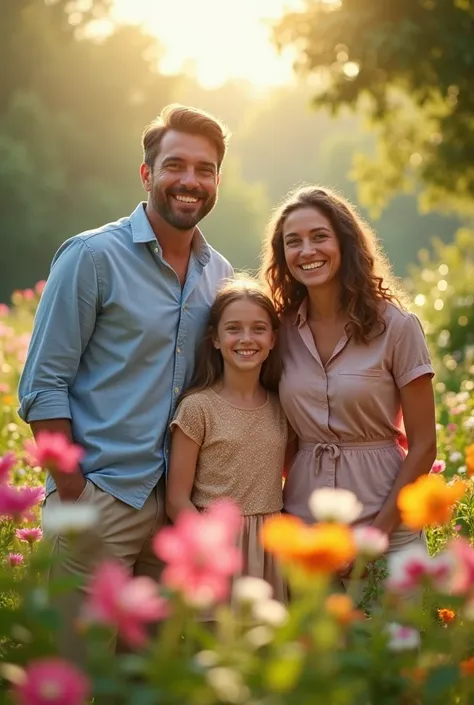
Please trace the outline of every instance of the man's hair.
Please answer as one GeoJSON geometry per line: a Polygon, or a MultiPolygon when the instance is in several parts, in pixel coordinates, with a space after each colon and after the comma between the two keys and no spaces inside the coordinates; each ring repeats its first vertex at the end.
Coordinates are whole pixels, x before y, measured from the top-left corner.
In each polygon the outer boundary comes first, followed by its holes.
{"type": "Polygon", "coordinates": [[[218,169],[220,169],[225,154],[230,133],[227,127],[220,121],[210,114],[197,108],[176,104],[171,104],[163,108],[159,116],[152,121],[145,129],[142,136],[143,160],[152,169],[158,153],[164,136],[171,130],[187,134],[202,136],[208,139],[216,148],[218,156],[218,169]]]}

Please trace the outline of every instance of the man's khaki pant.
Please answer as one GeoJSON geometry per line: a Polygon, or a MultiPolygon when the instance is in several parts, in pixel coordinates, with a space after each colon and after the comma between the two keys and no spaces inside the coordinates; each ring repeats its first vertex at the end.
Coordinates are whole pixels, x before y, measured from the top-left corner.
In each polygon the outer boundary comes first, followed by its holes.
{"type": "MultiPolygon", "coordinates": [[[[51,541],[54,560],[50,570],[50,582],[73,576],[84,579],[85,586],[51,597],[52,603],[59,611],[62,623],[58,636],[58,649],[61,656],[81,667],[85,660],[85,646],[78,630],[78,620],[87,590],[87,582],[97,564],[106,559],[117,559],[135,576],[149,576],[158,582],[163,565],[154,554],[152,547],[153,538],[166,522],[163,477],[139,511],[100,489],[89,480],[77,502],[96,506],[100,518],[97,524],[71,539],[60,533],[53,533],[47,530],[47,513],[61,502],[56,491],[48,496],[43,507],[43,521],[45,525],[45,537],[51,541]]],[[[110,648],[115,649],[117,640],[115,636],[110,648]]]]}

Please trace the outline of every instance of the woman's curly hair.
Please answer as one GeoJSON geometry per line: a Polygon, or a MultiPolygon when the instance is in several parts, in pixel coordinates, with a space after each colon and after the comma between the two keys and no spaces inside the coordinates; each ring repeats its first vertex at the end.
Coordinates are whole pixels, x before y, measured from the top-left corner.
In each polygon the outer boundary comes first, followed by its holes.
{"type": "Polygon", "coordinates": [[[290,193],[274,213],[268,225],[267,237],[263,250],[261,276],[268,286],[277,311],[280,315],[297,310],[307,294],[306,287],[291,275],[286,263],[283,239],[283,225],[289,214],[300,208],[313,208],[324,214],[330,222],[339,242],[341,253],[341,264],[339,275],[341,286],[341,308],[348,314],[355,340],[367,343],[372,332],[380,327],[382,333],[386,328],[380,303],[384,301],[403,305],[403,295],[391,273],[389,264],[377,243],[376,237],[369,225],[365,223],[356,211],[344,198],[328,189],[315,186],[307,186],[290,193]]]}

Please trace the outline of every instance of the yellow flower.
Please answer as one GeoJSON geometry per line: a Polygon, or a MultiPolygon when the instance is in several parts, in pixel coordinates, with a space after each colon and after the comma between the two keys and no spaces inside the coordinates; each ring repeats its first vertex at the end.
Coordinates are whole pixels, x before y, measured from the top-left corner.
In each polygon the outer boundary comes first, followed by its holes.
{"type": "Polygon", "coordinates": [[[440,474],[428,474],[420,477],[414,482],[403,487],[398,496],[398,507],[401,513],[402,522],[410,528],[416,531],[428,526],[437,526],[445,524],[450,521],[456,502],[464,495],[466,488],[464,483],[458,481],[449,486],[440,474]]]}
{"type": "Polygon", "coordinates": [[[446,608],[442,608],[437,610],[440,619],[443,623],[447,624],[451,622],[455,619],[456,615],[455,611],[446,608]]]}
{"type": "Polygon", "coordinates": [[[474,444],[472,444],[466,448],[465,455],[465,460],[467,472],[468,476],[470,477],[474,475],[474,444]]]}
{"type": "Polygon", "coordinates": [[[263,528],[262,535],[263,546],[270,552],[274,554],[284,563],[297,565],[309,573],[332,573],[341,569],[355,558],[356,552],[355,543],[350,528],[344,525],[332,523],[327,525],[323,523],[309,526],[298,518],[286,515],[282,515],[268,519],[263,528]]]}

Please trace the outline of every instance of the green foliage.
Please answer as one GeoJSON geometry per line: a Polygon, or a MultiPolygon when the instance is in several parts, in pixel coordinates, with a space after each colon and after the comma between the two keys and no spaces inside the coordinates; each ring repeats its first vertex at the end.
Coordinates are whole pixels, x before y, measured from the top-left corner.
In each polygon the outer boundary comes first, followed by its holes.
{"type": "Polygon", "coordinates": [[[426,334],[437,362],[437,379],[442,384],[446,384],[452,389],[458,389],[461,379],[474,373],[474,295],[473,291],[474,271],[474,231],[460,228],[453,243],[446,244],[434,239],[432,255],[428,250],[422,250],[419,255],[420,265],[410,267],[410,287],[415,303],[414,309],[423,321],[426,334]]]}
{"type": "Polygon", "coordinates": [[[320,87],[314,103],[335,111],[342,106],[358,107],[377,128],[378,146],[375,159],[359,158],[356,173],[362,184],[361,196],[366,204],[378,207],[399,191],[413,190],[421,178],[424,183],[423,201],[425,205],[449,203],[456,208],[464,207],[471,212],[474,189],[474,170],[472,156],[474,149],[474,95],[472,91],[472,76],[474,68],[473,32],[474,24],[474,5],[471,0],[401,0],[395,3],[390,0],[341,0],[334,2],[316,0],[297,12],[289,12],[275,28],[275,39],[280,47],[292,46],[298,53],[297,65],[304,74],[313,73],[318,77],[320,87]]]}

